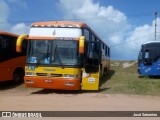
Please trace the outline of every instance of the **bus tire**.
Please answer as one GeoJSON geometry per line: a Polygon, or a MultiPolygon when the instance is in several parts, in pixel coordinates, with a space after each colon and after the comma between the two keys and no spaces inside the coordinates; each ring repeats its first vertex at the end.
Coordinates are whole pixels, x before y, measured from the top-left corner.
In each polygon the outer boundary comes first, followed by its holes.
{"type": "Polygon", "coordinates": [[[19,83],[23,82],[24,73],[23,69],[19,69],[21,68],[17,69],[16,69],[13,74],[13,82],[15,83],[19,83]]]}

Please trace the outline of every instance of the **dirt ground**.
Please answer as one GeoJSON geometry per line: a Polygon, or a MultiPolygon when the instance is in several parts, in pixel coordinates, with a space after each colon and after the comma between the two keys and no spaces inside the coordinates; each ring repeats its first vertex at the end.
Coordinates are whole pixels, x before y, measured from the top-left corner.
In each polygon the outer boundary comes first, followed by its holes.
{"type": "MultiPolygon", "coordinates": [[[[30,88],[26,88],[23,84],[16,86],[6,86],[2,84],[0,89],[0,111],[160,111],[160,97],[156,96],[147,96],[129,95],[111,94],[107,94],[102,92],[72,91],[63,91],[49,90],[30,88]]],[[[160,119],[160,118],[140,118],[140,120],[156,120],[160,119]]],[[[118,120],[122,119],[124,120],[128,120],[128,118],[111,118],[113,120],[118,120]]],[[[87,120],[95,120],[98,118],[87,118],[87,120]]],[[[71,120],[75,120],[75,118],[65,118],[71,120]]],[[[57,118],[55,119],[60,120],[64,119],[64,118],[57,118]]],[[[99,118],[105,120],[110,118],[101,118],[103,117],[99,118]]],[[[132,120],[138,119],[133,117],[131,119],[132,120]]],[[[52,118],[45,118],[48,119],[54,119],[52,118]]],[[[77,118],[78,120],[82,118],[77,118]]]]}

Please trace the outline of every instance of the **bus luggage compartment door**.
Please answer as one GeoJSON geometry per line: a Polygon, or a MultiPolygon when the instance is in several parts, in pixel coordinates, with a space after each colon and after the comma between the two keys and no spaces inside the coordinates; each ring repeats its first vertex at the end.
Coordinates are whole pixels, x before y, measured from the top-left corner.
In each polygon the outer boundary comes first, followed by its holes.
{"type": "Polygon", "coordinates": [[[84,70],[82,76],[81,90],[98,90],[99,88],[99,72],[95,73],[86,73],[84,70]]]}

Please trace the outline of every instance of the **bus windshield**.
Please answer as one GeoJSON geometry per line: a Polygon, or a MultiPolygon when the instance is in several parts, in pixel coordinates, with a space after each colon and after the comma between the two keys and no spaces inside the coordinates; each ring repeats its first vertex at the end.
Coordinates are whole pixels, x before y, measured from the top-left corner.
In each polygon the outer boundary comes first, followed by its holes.
{"type": "Polygon", "coordinates": [[[79,65],[80,62],[78,58],[78,43],[77,41],[69,40],[30,40],[28,47],[29,48],[28,50],[27,59],[27,63],[35,63],[41,65],[47,65],[45,64],[52,65],[60,66],[67,65],[79,65]]]}

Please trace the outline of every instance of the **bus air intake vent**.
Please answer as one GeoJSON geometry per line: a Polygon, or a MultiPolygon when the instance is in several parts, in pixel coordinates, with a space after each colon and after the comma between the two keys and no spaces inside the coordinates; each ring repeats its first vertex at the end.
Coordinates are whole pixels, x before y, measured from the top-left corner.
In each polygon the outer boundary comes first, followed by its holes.
{"type": "Polygon", "coordinates": [[[62,74],[53,74],[41,73],[37,73],[37,76],[44,76],[57,77],[62,77],[62,74]]]}
{"type": "Polygon", "coordinates": [[[62,74],[51,74],[51,77],[62,77],[62,74]]]}
{"type": "Polygon", "coordinates": [[[39,76],[47,76],[47,73],[36,73],[38,77],[39,76]]]}

